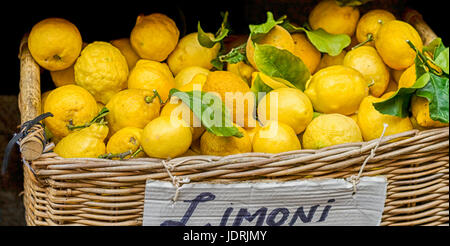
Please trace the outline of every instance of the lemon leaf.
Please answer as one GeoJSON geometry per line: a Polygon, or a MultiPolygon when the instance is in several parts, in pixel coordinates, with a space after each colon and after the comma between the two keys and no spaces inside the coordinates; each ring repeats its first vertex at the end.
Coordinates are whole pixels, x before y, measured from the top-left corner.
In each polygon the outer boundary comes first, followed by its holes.
{"type": "Polygon", "coordinates": [[[264,95],[273,90],[270,86],[265,83],[264,82],[261,78],[259,73],[258,73],[255,78],[251,87],[251,91],[254,93],[255,97],[255,102],[257,102],[256,105],[258,104],[260,100],[264,97],[264,95]]]}
{"type": "Polygon", "coordinates": [[[310,73],[308,69],[301,59],[294,55],[290,52],[286,50],[279,49],[273,46],[269,45],[259,45],[255,43],[255,53],[254,57],[257,69],[266,75],[270,76],[270,77],[282,79],[283,80],[277,80],[282,82],[284,80],[289,82],[289,87],[294,86],[299,89],[303,91],[306,83],[310,77],[310,73]]]}
{"type": "Polygon", "coordinates": [[[353,7],[360,6],[368,2],[373,1],[371,0],[336,0],[339,6],[349,6],[353,7]]]}
{"type": "Polygon", "coordinates": [[[202,125],[204,126],[206,130],[218,136],[222,136],[227,137],[231,136],[238,137],[243,137],[243,135],[236,126],[234,126],[228,111],[221,99],[216,94],[199,91],[195,91],[183,92],[175,88],[170,90],[170,97],[174,96],[178,98],[189,107],[196,117],[201,120],[202,125]]]}
{"type": "Polygon", "coordinates": [[[258,25],[249,25],[250,33],[251,40],[255,42],[266,34],[272,30],[272,28],[279,24],[283,23],[283,21],[288,17],[284,15],[280,18],[276,20],[274,19],[273,15],[269,10],[267,13],[267,18],[266,22],[258,25]]]}
{"type": "Polygon", "coordinates": [[[429,108],[430,118],[435,121],[438,121],[444,123],[449,123],[449,79],[446,75],[442,77],[429,72],[429,81],[424,87],[417,90],[416,93],[417,96],[426,98],[429,102],[429,108]]]}
{"type": "Polygon", "coordinates": [[[239,63],[237,62],[245,61],[247,60],[246,55],[246,43],[244,43],[234,48],[232,48],[230,52],[226,54],[222,55],[221,55],[217,58],[222,62],[226,62],[232,64],[239,63]]]}
{"type": "Polygon", "coordinates": [[[313,31],[309,31],[304,29],[309,40],[320,52],[328,54],[332,56],[336,56],[340,54],[344,48],[350,45],[351,39],[348,35],[344,34],[331,34],[327,32],[324,29],[320,28],[313,31]]]}
{"type": "Polygon", "coordinates": [[[440,67],[446,74],[449,74],[449,48],[447,48],[439,54],[436,58],[435,61],[436,65],[440,67]]]}
{"type": "Polygon", "coordinates": [[[208,48],[212,48],[215,44],[220,42],[227,36],[230,31],[228,27],[228,12],[223,13],[223,20],[221,26],[212,39],[208,36],[206,32],[201,28],[200,21],[198,23],[197,27],[198,35],[197,37],[199,42],[201,46],[208,48]]]}

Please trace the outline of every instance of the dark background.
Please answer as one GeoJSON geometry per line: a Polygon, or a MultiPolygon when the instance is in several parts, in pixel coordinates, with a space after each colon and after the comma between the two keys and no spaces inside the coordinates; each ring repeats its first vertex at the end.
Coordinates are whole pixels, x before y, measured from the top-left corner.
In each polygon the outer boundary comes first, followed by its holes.
{"type": "MultiPolygon", "coordinates": [[[[220,12],[228,10],[230,23],[234,33],[248,33],[248,25],[263,22],[266,17],[266,11],[273,11],[276,18],[287,13],[289,19],[303,18],[310,10],[313,0],[260,0],[238,1],[233,0],[221,1],[175,1],[171,0],[143,1],[130,0],[117,2],[113,1],[96,0],[86,1],[82,0],[74,1],[47,1],[27,2],[11,1],[7,7],[2,7],[3,13],[0,17],[3,26],[1,42],[2,46],[3,76],[2,87],[0,95],[17,95],[19,91],[18,83],[19,79],[19,62],[17,57],[19,44],[24,33],[29,32],[33,25],[39,21],[48,17],[60,17],[68,19],[76,25],[82,34],[83,41],[90,42],[99,40],[106,41],[123,37],[128,37],[135,23],[137,15],[141,13],[147,14],[155,12],[165,13],[175,20],[180,31],[181,35],[196,31],[197,21],[201,21],[204,30],[214,32],[219,27],[221,20],[220,12]]],[[[448,44],[447,19],[448,12],[444,1],[431,0],[427,1],[407,0],[393,1],[373,0],[380,2],[385,2],[386,8],[397,10],[405,5],[416,9],[423,14],[425,20],[444,41],[448,44]],[[389,2],[396,2],[397,6],[392,6],[389,2]]],[[[50,85],[48,74],[44,73],[42,81],[44,89],[50,85]]]]}

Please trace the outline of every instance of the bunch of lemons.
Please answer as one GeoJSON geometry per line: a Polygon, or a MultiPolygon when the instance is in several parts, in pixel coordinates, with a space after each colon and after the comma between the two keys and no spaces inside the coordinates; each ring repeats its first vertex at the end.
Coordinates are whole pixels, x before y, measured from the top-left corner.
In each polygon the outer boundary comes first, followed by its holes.
{"type": "Polygon", "coordinates": [[[426,116],[427,104],[419,100],[413,102],[414,125],[411,119],[380,114],[371,104],[387,97],[400,86],[410,86],[415,80],[413,69],[415,54],[403,40],[411,40],[419,50],[423,47],[422,41],[416,30],[408,24],[398,20],[390,13],[384,10],[372,10],[361,17],[358,8],[337,5],[335,1],[325,0],[316,5],[309,17],[309,23],[312,29],[321,28],[332,34],[346,34],[364,45],[341,52],[337,57],[323,54],[313,46],[303,33],[291,34],[278,24],[258,42],[289,51],[303,61],[312,75],[304,91],[284,86],[259,72],[254,61],[254,48],[250,38],[246,44],[246,57],[248,61],[230,64],[222,71],[215,69],[211,62],[220,53],[222,43],[217,43],[209,49],[198,42],[198,33],[191,33],[180,38],[179,30],[172,18],[160,13],[139,15],[129,37],[113,40],[109,42],[99,41],[84,43],[76,26],[67,20],[60,18],[49,18],[41,21],[32,28],[28,38],[28,46],[35,61],[50,73],[56,88],[42,94],[42,110],[55,115],[44,120],[48,132],[56,144],[54,151],[62,157],[71,158],[90,157],[122,158],[139,157],[171,158],[190,155],[227,155],[250,152],[277,153],[302,149],[317,149],[338,144],[373,140],[380,137],[384,122],[388,124],[385,136],[413,129],[413,125],[424,127],[442,126],[426,116]],[[204,127],[201,121],[188,106],[170,96],[172,88],[187,92],[195,90],[214,93],[221,98],[226,108],[230,110],[233,124],[242,133],[241,137],[217,136],[204,127]],[[227,93],[250,94],[252,85],[257,75],[274,88],[258,102],[252,97],[246,97],[243,103],[238,103],[239,98],[227,99],[227,93]],[[369,36],[371,42],[365,42],[369,36]]]}

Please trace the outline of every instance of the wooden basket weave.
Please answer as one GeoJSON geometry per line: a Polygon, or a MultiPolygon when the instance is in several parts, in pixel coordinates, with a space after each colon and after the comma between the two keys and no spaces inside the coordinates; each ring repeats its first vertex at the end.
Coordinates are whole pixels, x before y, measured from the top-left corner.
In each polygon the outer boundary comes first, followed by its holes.
{"type": "MultiPolygon", "coordinates": [[[[282,181],[315,178],[347,178],[358,174],[363,163],[377,144],[378,140],[334,146],[318,150],[301,150],[277,154],[248,153],[223,157],[209,156],[193,156],[164,160],[152,158],[133,159],[124,161],[85,158],[75,159],[62,158],[51,151],[54,145],[47,144],[41,156],[42,142],[42,129],[36,126],[36,131],[21,142],[20,148],[24,162],[24,203],[26,210],[26,221],[28,225],[142,225],[145,184],[147,179],[152,179],[172,181],[172,176],[189,178],[191,182],[233,182],[275,180],[282,181]]],[[[386,175],[388,181],[387,196],[381,225],[446,225],[449,220],[449,127],[422,131],[415,130],[383,138],[374,154],[362,171],[362,176],[386,175]]],[[[32,119],[40,114],[40,78],[39,67],[30,55],[24,38],[20,50],[21,72],[19,103],[22,123],[32,119]]],[[[435,36],[417,12],[409,15],[408,21],[416,27],[426,43],[435,36]]]]}

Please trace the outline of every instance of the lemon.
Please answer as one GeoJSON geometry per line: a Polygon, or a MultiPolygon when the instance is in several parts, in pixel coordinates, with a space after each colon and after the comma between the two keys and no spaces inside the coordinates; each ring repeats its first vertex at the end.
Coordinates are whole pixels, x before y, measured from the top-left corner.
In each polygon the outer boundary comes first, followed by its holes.
{"type": "Polygon", "coordinates": [[[72,84],[76,84],[75,81],[74,69],[74,65],[71,66],[63,70],[53,71],[50,72],[51,77],[53,82],[56,87],[60,87],[66,85],[72,84]]]}
{"type": "Polygon", "coordinates": [[[407,40],[413,43],[418,50],[422,50],[423,43],[419,34],[411,25],[405,22],[397,20],[393,20],[381,26],[378,32],[377,37],[375,40],[375,45],[378,52],[387,66],[396,70],[401,70],[411,66],[414,62],[417,53],[408,45],[407,40]]]}
{"type": "Polygon", "coordinates": [[[166,63],[162,63],[154,61],[144,59],[140,59],[130,73],[128,80],[128,88],[149,90],[151,91],[156,90],[161,97],[164,102],[168,99],[170,90],[175,87],[174,77],[170,71],[166,63]]]}
{"type": "Polygon", "coordinates": [[[99,112],[105,107],[105,105],[99,102],[97,102],[98,113],[99,112]]]}
{"type": "Polygon", "coordinates": [[[74,67],[75,80],[76,84],[86,89],[93,95],[96,100],[105,104],[109,101],[112,96],[121,90],[126,88],[128,75],[129,72],[127,62],[125,58],[119,50],[111,44],[103,41],[96,41],[86,46],[77,60],[74,67]]]}
{"type": "Polygon", "coordinates": [[[250,138],[251,142],[253,142],[254,137],[257,132],[261,129],[261,125],[257,122],[255,127],[250,128],[246,129],[246,131],[247,133],[250,138]]]}
{"type": "Polygon", "coordinates": [[[191,126],[192,130],[192,140],[194,141],[200,138],[203,133],[205,129],[201,124],[201,122],[194,114],[187,105],[182,102],[179,100],[171,100],[170,102],[163,106],[163,107],[160,114],[161,116],[176,117],[184,120],[187,124],[191,126]]]}
{"type": "Polygon", "coordinates": [[[252,127],[256,125],[256,121],[253,117],[253,112],[255,103],[254,99],[254,95],[251,91],[247,83],[239,76],[229,71],[216,71],[209,73],[207,80],[202,89],[204,92],[217,93],[217,94],[225,105],[229,111],[234,123],[242,127],[252,127]]]}
{"type": "Polygon", "coordinates": [[[121,39],[116,39],[111,41],[111,44],[120,50],[127,62],[129,70],[131,71],[131,69],[135,66],[136,62],[140,59],[139,55],[135,52],[131,45],[131,43],[129,38],[119,38],[121,39]]]}
{"type": "Polygon", "coordinates": [[[406,69],[399,70],[391,69],[391,76],[394,80],[397,84],[398,83],[402,75],[405,71],[406,69]]]}
{"type": "Polygon", "coordinates": [[[269,121],[257,131],[253,139],[252,146],[254,152],[267,153],[279,153],[301,149],[301,145],[299,140],[296,134],[292,128],[288,125],[281,122],[273,121],[269,121]]]}
{"type": "Polygon", "coordinates": [[[413,64],[404,71],[400,77],[400,78],[398,82],[398,88],[407,88],[411,87],[415,84],[416,80],[416,69],[415,64],[413,64]]]}
{"type": "Polygon", "coordinates": [[[361,135],[361,132],[356,122],[350,117],[339,114],[321,114],[312,121],[308,126],[305,131],[303,135],[302,141],[304,149],[318,149],[330,146],[341,144],[356,142],[362,142],[363,139],[361,135]]]}
{"type": "Polygon", "coordinates": [[[31,55],[38,64],[49,71],[56,71],[65,69],[73,65],[79,55],[82,48],[82,38],[78,29],[74,24],[67,20],[62,18],[47,18],[34,25],[28,37],[28,45],[31,55]]]}
{"type": "Polygon", "coordinates": [[[358,117],[357,113],[350,115],[349,117],[355,121],[357,124],[358,122],[358,117]]]}
{"type": "Polygon", "coordinates": [[[358,124],[361,130],[364,140],[368,141],[379,138],[381,136],[383,129],[383,124],[388,124],[386,131],[384,136],[388,136],[407,131],[412,130],[413,128],[409,117],[404,118],[383,114],[377,111],[373,105],[373,103],[382,101],[391,96],[394,92],[384,94],[382,98],[378,98],[371,96],[364,98],[359,108],[358,113],[358,124]]]}
{"type": "MultiPolygon", "coordinates": [[[[396,19],[394,15],[388,11],[381,9],[374,9],[369,11],[361,17],[357,25],[356,31],[356,35],[357,41],[361,43],[367,40],[369,35],[372,35],[373,40],[375,40],[377,36],[379,28],[384,24],[388,22],[396,19]]],[[[374,41],[366,42],[366,44],[371,46],[375,46],[374,41]]]]}
{"type": "Polygon", "coordinates": [[[335,56],[331,56],[331,55],[325,53],[322,57],[318,66],[316,70],[316,72],[327,67],[333,66],[336,65],[343,65],[343,62],[345,57],[347,53],[347,51],[343,50],[342,52],[335,56]]]}
{"type": "Polygon", "coordinates": [[[202,89],[207,80],[207,75],[203,74],[196,74],[192,79],[192,81],[178,88],[181,91],[187,92],[194,91],[202,91],[202,89]]]}
{"type": "Polygon", "coordinates": [[[205,132],[200,139],[200,147],[202,155],[224,156],[242,153],[247,153],[252,151],[252,145],[251,140],[247,133],[245,129],[237,126],[239,130],[244,136],[240,138],[232,136],[229,137],[217,136],[212,133],[208,131],[205,132]]]}
{"type": "Polygon", "coordinates": [[[175,76],[175,88],[179,89],[181,87],[189,83],[193,80],[194,76],[198,74],[202,74],[206,76],[211,72],[207,69],[202,67],[196,66],[191,66],[183,69],[175,76]]]}
{"type": "Polygon", "coordinates": [[[414,95],[411,100],[411,109],[412,115],[411,122],[413,118],[415,120],[419,126],[426,128],[435,128],[449,126],[449,124],[448,123],[444,123],[431,119],[429,109],[429,101],[425,98],[414,95]]]}
{"type": "Polygon", "coordinates": [[[159,13],[155,13],[147,15],[140,14],[137,18],[136,23],[131,32],[130,37],[130,42],[133,49],[137,53],[139,57],[160,62],[166,60],[169,54],[174,50],[178,43],[180,33],[174,21],[166,15],[159,13]]]}
{"type": "MultiPolygon", "coordinates": [[[[220,48],[220,43],[216,43],[212,48],[202,47],[198,41],[198,33],[194,32],[196,33],[191,33],[181,38],[178,44],[173,52],[169,56],[167,60],[170,69],[174,75],[178,75],[181,70],[188,67],[195,66],[201,67],[209,70],[213,68],[211,61],[216,58],[219,52],[220,48]]],[[[207,34],[213,39],[213,34],[209,33],[207,34]]]]}
{"type": "Polygon", "coordinates": [[[46,126],[52,133],[55,137],[60,138],[67,136],[70,132],[68,125],[79,126],[89,122],[97,115],[98,111],[96,102],[92,95],[88,91],[81,87],[76,85],[66,85],[52,90],[45,100],[44,105],[44,112],[51,112],[54,117],[49,117],[44,120],[46,126]]]}
{"type": "Polygon", "coordinates": [[[143,128],[152,120],[159,116],[160,110],[160,104],[159,100],[152,91],[137,89],[126,89],[114,95],[105,107],[111,111],[107,114],[106,119],[110,127],[111,135],[123,128],[129,127],[143,128]]]}
{"type": "Polygon", "coordinates": [[[392,78],[391,78],[389,83],[384,93],[392,92],[396,92],[398,90],[398,86],[394,79],[392,78]]]}
{"type": "Polygon", "coordinates": [[[142,142],[141,144],[145,152],[149,157],[164,158],[173,158],[184,154],[189,148],[192,142],[192,134],[190,128],[183,120],[176,117],[160,116],[149,123],[145,126],[142,137],[142,142]]]}
{"type": "MultiPolygon", "coordinates": [[[[106,153],[119,154],[124,153],[129,151],[130,154],[126,157],[129,157],[137,151],[141,147],[141,143],[143,131],[143,129],[134,127],[126,127],[121,129],[112,135],[108,141],[106,147],[106,153]]],[[[144,157],[145,153],[142,151],[134,156],[138,158],[140,157],[144,157]]]]}
{"type": "Polygon", "coordinates": [[[307,96],[300,90],[293,88],[280,88],[271,91],[262,98],[258,105],[257,111],[258,113],[258,118],[264,126],[268,121],[273,120],[281,122],[290,126],[294,130],[295,134],[299,134],[304,131],[306,127],[311,121],[313,117],[313,107],[311,102],[307,96]]]}
{"type": "MultiPolygon", "coordinates": [[[[279,49],[283,49],[288,51],[293,52],[295,48],[295,44],[293,39],[290,34],[287,30],[280,26],[276,25],[263,37],[256,43],[260,45],[266,44],[267,45],[271,45],[279,49]]],[[[249,62],[253,67],[253,68],[258,69],[254,60],[254,51],[255,53],[253,42],[249,36],[246,46],[246,56],[249,62]]]]}
{"type": "Polygon", "coordinates": [[[96,158],[105,153],[106,147],[104,141],[108,134],[108,126],[101,124],[95,123],[90,126],[77,131],[75,131],[63,138],[57,143],[54,149],[55,153],[64,158],[96,158]]]}
{"type": "Polygon", "coordinates": [[[363,98],[368,95],[368,83],[361,73],[352,68],[341,65],[335,65],[321,70],[312,76],[311,80],[304,92],[310,99],[314,107],[315,111],[326,114],[337,113],[345,115],[350,115],[356,112],[363,98]]]}
{"type": "Polygon", "coordinates": [[[316,70],[321,60],[321,52],[314,47],[310,41],[309,41],[304,33],[295,33],[291,35],[293,40],[294,40],[295,47],[293,51],[293,54],[300,58],[309,70],[312,75],[316,70]]]}
{"type": "Polygon", "coordinates": [[[243,61],[241,61],[237,63],[228,63],[227,66],[227,71],[229,71],[234,73],[237,75],[238,75],[250,85],[250,83],[252,79],[252,72],[253,74],[256,70],[251,66],[247,64],[243,61]]]}
{"type": "Polygon", "coordinates": [[[320,2],[314,7],[310,13],[308,18],[310,26],[314,30],[321,28],[329,33],[334,34],[345,34],[351,37],[354,34],[360,15],[359,9],[354,7],[348,6],[339,6],[335,0],[325,0],[320,2]]]}
{"type": "Polygon", "coordinates": [[[372,84],[369,89],[370,89],[370,94],[376,97],[381,96],[387,88],[390,78],[390,74],[388,69],[384,63],[382,59],[377,52],[376,49],[371,46],[362,46],[350,51],[346,55],[344,59],[344,65],[355,69],[359,71],[364,77],[368,82],[372,84]]]}

